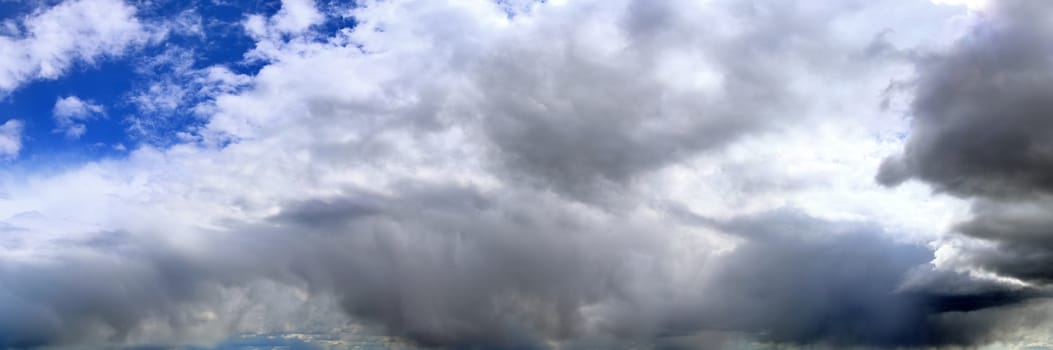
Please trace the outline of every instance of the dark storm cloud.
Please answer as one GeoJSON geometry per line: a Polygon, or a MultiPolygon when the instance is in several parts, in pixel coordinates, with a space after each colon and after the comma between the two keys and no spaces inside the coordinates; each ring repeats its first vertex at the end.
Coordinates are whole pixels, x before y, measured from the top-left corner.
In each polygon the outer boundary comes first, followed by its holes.
{"type": "MultiPolygon", "coordinates": [[[[360,212],[362,206],[369,205],[374,214],[350,220],[312,220],[313,230],[297,238],[297,242],[258,247],[263,251],[279,249],[291,260],[275,262],[276,266],[291,266],[310,286],[336,294],[342,308],[353,318],[382,324],[392,334],[429,346],[540,346],[544,340],[569,338],[586,333],[581,307],[614,297],[619,283],[635,279],[626,257],[636,254],[657,257],[660,252],[659,241],[644,238],[641,227],[628,222],[598,225],[578,216],[585,214],[547,198],[520,193],[484,193],[470,188],[405,186],[406,191],[396,196],[375,198],[366,205],[353,198],[335,202],[331,216],[343,217],[360,212]]],[[[290,206],[288,213],[300,212],[302,206],[318,206],[316,201],[290,206]]],[[[275,218],[278,225],[283,227],[290,217],[284,214],[275,218]]],[[[284,231],[275,231],[275,240],[289,236],[284,231]]]]}
{"type": "Polygon", "coordinates": [[[175,257],[165,251],[145,251],[142,247],[110,246],[111,255],[107,256],[81,251],[59,259],[36,264],[19,264],[8,262],[0,266],[0,347],[32,347],[60,344],[101,338],[124,339],[148,317],[161,317],[175,325],[192,323],[194,318],[192,303],[217,296],[214,289],[205,288],[205,284],[217,280],[207,270],[199,269],[198,262],[175,257]]]}
{"type": "Polygon", "coordinates": [[[1047,284],[1053,281],[1053,221],[1053,200],[1048,196],[1041,196],[1036,199],[1009,202],[994,200],[980,200],[974,203],[972,210],[973,218],[956,226],[956,231],[968,237],[978,239],[981,243],[969,245],[963,250],[964,260],[984,270],[1027,281],[1047,284]]]}
{"type": "MultiPolygon", "coordinates": [[[[951,239],[955,247],[953,260],[967,267],[1033,283],[1036,287],[1012,290],[973,288],[976,292],[932,302],[932,308],[970,310],[997,307],[959,317],[952,322],[960,334],[1002,323],[1025,329],[1035,327],[1046,319],[1026,311],[1035,299],[1049,296],[1045,286],[1053,279],[1053,224],[1050,219],[1053,207],[1049,194],[1053,191],[1053,85],[1053,24],[1048,20],[1053,14],[1053,3],[1041,1],[996,1],[969,31],[945,53],[915,55],[917,78],[913,83],[914,92],[912,132],[903,153],[885,160],[876,178],[882,184],[895,185],[913,178],[929,183],[936,191],[973,199],[972,218],[955,226],[951,239]]],[[[947,289],[959,284],[953,281],[936,279],[927,284],[947,289]]]]}
{"type": "Polygon", "coordinates": [[[791,211],[735,220],[721,225],[748,241],[723,260],[724,267],[714,277],[712,284],[720,287],[709,291],[712,303],[686,317],[704,317],[703,323],[755,332],[762,340],[806,344],[827,342],[845,345],[917,345],[926,342],[921,336],[930,330],[924,319],[926,311],[917,301],[895,291],[909,269],[931,260],[931,253],[922,247],[892,243],[883,238],[871,227],[854,227],[816,220],[791,211]]]}
{"type": "Polygon", "coordinates": [[[877,178],[880,182],[889,185],[898,184],[910,178],[916,178],[930,183],[938,190],[964,196],[1006,197],[1053,191],[1053,95],[1053,27],[1048,20],[1053,14],[1053,3],[1041,1],[993,1],[991,13],[980,19],[978,24],[948,52],[916,58],[918,75],[912,109],[913,129],[904,153],[884,161],[877,178]]]}
{"type": "Polygon", "coordinates": [[[201,251],[121,232],[109,232],[101,235],[104,239],[65,243],[62,254],[28,261],[7,260],[0,264],[0,348],[32,348],[66,345],[102,348],[111,348],[125,344],[161,344],[157,348],[189,345],[242,332],[253,332],[256,325],[287,332],[287,324],[294,323],[299,331],[331,329],[339,324],[329,320],[312,318],[316,304],[289,302],[295,295],[284,290],[274,291],[276,282],[294,286],[297,282],[258,267],[270,257],[223,246],[214,251],[201,251]],[[259,324],[241,325],[240,320],[268,317],[259,324]],[[293,310],[283,309],[282,305],[292,305],[293,310]]]}
{"type": "Polygon", "coordinates": [[[66,258],[37,269],[33,264],[3,265],[0,296],[9,297],[0,304],[0,347],[64,344],[103,339],[121,340],[156,316],[173,329],[186,327],[177,317],[181,312],[194,313],[192,306],[220,304],[219,296],[205,293],[221,286],[247,286],[251,281],[265,279],[303,288],[313,294],[333,295],[352,319],[381,325],[393,335],[432,346],[541,346],[543,340],[569,338],[584,333],[581,307],[612,296],[619,281],[632,279],[630,260],[620,260],[635,253],[658,258],[657,242],[629,232],[644,229],[625,222],[624,227],[597,225],[579,217],[580,212],[543,198],[497,193],[486,194],[460,187],[424,187],[407,185],[404,193],[389,196],[359,195],[291,204],[268,225],[243,225],[234,232],[212,232],[214,245],[187,250],[170,247],[140,247],[151,243],[128,237],[120,240],[125,248],[108,250],[108,255],[66,258]]]}
{"type": "Polygon", "coordinates": [[[940,191],[975,199],[972,209],[973,218],[956,226],[955,231],[968,239],[978,239],[962,247],[962,260],[980,269],[1032,282],[1049,283],[1053,277],[1053,226],[1050,194],[1053,190],[1053,37],[1053,3],[1042,1],[998,1],[949,52],[916,57],[918,75],[913,105],[913,130],[903,154],[887,159],[881,167],[877,180],[889,186],[913,178],[920,179],[940,191]]]}
{"type": "MultiPolygon", "coordinates": [[[[267,224],[240,225],[230,232],[215,232],[212,246],[189,249],[155,244],[129,236],[115,236],[106,254],[75,255],[43,265],[4,265],[1,269],[0,345],[19,347],[83,342],[87,339],[121,341],[145,331],[147,322],[158,322],[174,329],[191,328],[199,311],[224,304],[223,288],[250,288],[255,281],[265,280],[302,289],[313,295],[331,295],[351,320],[379,326],[387,333],[425,346],[455,347],[548,348],[551,341],[602,343],[603,339],[651,344],[682,341],[683,337],[710,331],[735,332],[768,341],[801,344],[904,346],[967,344],[982,338],[992,326],[982,322],[968,335],[957,334],[938,318],[948,312],[979,310],[1022,300],[1021,292],[993,284],[981,288],[964,276],[906,280],[933,257],[924,247],[889,241],[876,225],[819,220],[790,209],[724,221],[684,216],[662,225],[590,213],[549,196],[513,191],[491,192],[468,187],[407,185],[400,194],[381,195],[350,192],[344,196],[289,204],[267,224]],[[693,251],[694,259],[671,261],[677,247],[674,232],[677,225],[700,225],[724,231],[742,241],[735,250],[718,256],[706,251],[693,251]],[[950,288],[950,278],[970,287],[950,288]]],[[[279,303],[283,300],[262,298],[250,303],[279,303]]]]}
{"type": "Polygon", "coordinates": [[[793,210],[783,210],[715,224],[732,233],[741,236],[748,241],[727,257],[711,284],[720,286],[709,291],[712,303],[692,312],[688,318],[701,316],[702,324],[719,329],[736,329],[757,334],[759,339],[780,343],[844,346],[912,347],[976,344],[982,341],[997,323],[981,322],[969,333],[959,333],[956,316],[944,317],[944,313],[962,313],[1013,304],[1045,295],[1029,289],[1014,289],[998,283],[978,280],[958,273],[932,270],[928,265],[933,253],[922,246],[890,241],[880,228],[870,224],[833,222],[814,219],[793,210]]]}
{"type": "Polygon", "coordinates": [[[983,340],[998,323],[978,321],[969,334],[959,334],[955,316],[940,317],[945,313],[964,313],[1018,303],[1044,295],[1035,291],[975,280],[965,275],[925,270],[933,254],[925,247],[889,241],[879,227],[868,224],[833,222],[815,219],[790,209],[726,221],[702,220],[745,240],[732,252],[714,261],[711,271],[697,265],[698,275],[675,276],[665,273],[661,257],[671,254],[668,233],[627,223],[590,224],[551,206],[523,206],[520,200],[505,197],[481,206],[474,190],[448,189],[428,189],[390,204],[384,216],[414,232],[380,232],[353,239],[360,243],[348,245],[364,260],[323,266],[341,266],[345,279],[331,285],[349,315],[378,322],[394,333],[424,345],[443,346],[543,344],[545,340],[603,337],[659,342],[666,338],[712,330],[743,332],[767,341],[806,344],[893,346],[969,345],[983,340]],[[696,292],[676,282],[676,278],[697,279],[696,292]],[[377,247],[377,238],[408,235],[377,247]],[[588,309],[603,310],[602,317],[589,319],[588,309]],[[414,242],[428,235],[427,244],[414,242]],[[915,283],[903,285],[909,276],[915,283]],[[519,219],[494,221],[498,217],[519,219]],[[590,329],[585,321],[599,325],[590,329]]]}

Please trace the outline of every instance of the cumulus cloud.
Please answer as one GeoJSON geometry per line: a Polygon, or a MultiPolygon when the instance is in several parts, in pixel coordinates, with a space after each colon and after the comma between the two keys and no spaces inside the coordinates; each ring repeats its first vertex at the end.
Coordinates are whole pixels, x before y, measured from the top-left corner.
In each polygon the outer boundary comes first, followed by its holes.
{"type": "Polygon", "coordinates": [[[751,8],[723,2],[704,7],[680,3],[655,4],[639,1],[601,8],[571,6],[560,13],[547,13],[547,7],[536,10],[537,19],[523,24],[483,57],[474,73],[481,107],[478,111],[484,134],[490,139],[499,162],[515,174],[524,174],[545,186],[582,197],[632,181],[637,175],[727,144],[750,132],[769,131],[805,118],[809,102],[801,86],[810,83],[810,77],[819,77],[851,64],[827,53],[852,49],[830,43],[831,20],[851,9],[834,5],[817,11],[808,7],[765,2],[751,8]],[[707,22],[727,23],[727,27],[715,31],[705,27],[707,22]]]}
{"type": "Polygon", "coordinates": [[[0,93],[6,94],[29,81],[39,79],[55,79],[77,62],[92,63],[98,59],[123,53],[129,46],[149,40],[151,36],[135,16],[136,9],[120,0],[70,0],[45,9],[36,11],[20,19],[17,25],[20,30],[16,35],[0,35],[0,93]]]}
{"type": "Polygon", "coordinates": [[[57,99],[53,108],[52,114],[56,124],[55,131],[63,133],[67,138],[76,139],[80,137],[86,132],[87,126],[82,122],[103,116],[105,112],[103,107],[90,101],[85,101],[75,96],[68,96],[66,97],[57,99]]]}

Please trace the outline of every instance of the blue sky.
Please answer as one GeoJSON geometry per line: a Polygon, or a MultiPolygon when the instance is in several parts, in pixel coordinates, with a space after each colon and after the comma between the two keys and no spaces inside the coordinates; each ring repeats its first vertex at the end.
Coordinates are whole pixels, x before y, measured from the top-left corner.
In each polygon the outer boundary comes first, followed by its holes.
{"type": "MultiPolygon", "coordinates": [[[[102,55],[91,60],[74,62],[59,79],[35,79],[6,94],[0,101],[0,110],[6,118],[17,118],[25,121],[21,156],[12,161],[16,163],[42,164],[57,163],[78,163],[106,157],[125,157],[129,150],[142,144],[163,146],[175,142],[175,133],[189,131],[202,123],[202,119],[187,109],[199,101],[190,95],[176,111],[158,111],[144,108],[134,102],[134,96],[147,89],[159,79],[172,78],[176,84],[183,84],[172,65],[185,65],[191,70],[214,66],[223,66],[238,74],[254,75],[265,63],[246,59],[243,55],[255,45],[240,26],[248,15],[273,15],[282,6],[279,1],[190,2],[163,1],[139,3],[136,14],[140,21],[147,23],[185,21],[179,25],[193,26],[172,30],[161,40],[132,45],[118,54],[102,55]],[[84,123],[87,131],[78,137],[65,137],[53,114],[56,100],[70,96],[101,106],[103,111],[91,115],[84,123]],[[153,125],[146,135],[134,130],[134,119],[165,120],[153,125]],[[179,62],[161,61],[170,52],[184,55],[179,62]]],[[[11,21],[15,23],[41,9],[28,2],[2,2],[0,6],[0,21],[11,21]]],[[[348,24],[336,19],[332,25],[348,24]]]]}

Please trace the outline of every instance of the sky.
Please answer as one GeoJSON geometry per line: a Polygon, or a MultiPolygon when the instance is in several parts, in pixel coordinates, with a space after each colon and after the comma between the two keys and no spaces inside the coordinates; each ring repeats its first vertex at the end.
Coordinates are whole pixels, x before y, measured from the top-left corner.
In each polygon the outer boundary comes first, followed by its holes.
{"type": "Polygon", "coordinates": [[[315,1],[0,0],[0,349],[814,349],[1053,349],[1053,12],[1053,2],[1033,0],[483,0],[315,1]]]}

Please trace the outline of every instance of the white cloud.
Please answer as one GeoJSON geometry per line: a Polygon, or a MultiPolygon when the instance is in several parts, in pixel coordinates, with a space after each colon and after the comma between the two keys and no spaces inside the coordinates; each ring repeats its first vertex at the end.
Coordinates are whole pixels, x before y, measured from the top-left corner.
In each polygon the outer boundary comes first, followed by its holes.
{"type": "Polygon", "coordinates": [[[151,40],[151,35],[135,17],[135,8],[119,0],[69,0],[49,8],[34,12],[20,21],[25,30],[19,35],[0,35],[0,94],[5,94],[32,80],[57,78],[77,62],[93,63],[98,58],[122,54],[129,46],[151,40]]]}
{"type": "Polygon", "coordinates": [[[92,119],[100,117],[104,115],[105,111],[102,106],[95,104],[90,101],[85,101],[75,96],[69,96],[57,99],[53,108],[53,115],[56,125],[55,131],[64,133],[68,138],[75,139],[80,138],[87,130],[86,125],[82,122],[92,119]]]}
{"type": "Polygon", "coordinates": [[[315,0],[282,0],[282,6],[278,13],[271,18],[273,28],[285,33],[300,33],[306,30],[311,26],[319,24],[325,19],[315,6],[315,0]]]}
{"type": "Polygon", "coordinates": [[[24,124],[22,121],[14,119],[10,119],[0,125],[0,158],[11,159],[17,157],[22,147],[22,132],[24,124]]]}
{"type": "Polygon", "coordinates": [[[281,9],[273,16],[265,18],[261,15],[251,15],[246,18],[243,24],[246,33],[257,40],[256,48],[247,56],[266,60],[268,54],[286,45],[285,40],[291,36],[303,40],[305,34],[310,34],[308,30],[312,26],[322,23],[325,19],[325,15],[316,8],[314,0],[283,0],[281,9]]]}
{"type": "Polygon", "coordinates": [[[201,68],[194,68],[194,50],[183,48],[171,48],[148,60],[139,69],[142,74],[151,78],[149,83],[131,93],[130,100],[137,108],[140,114],[126,118],[130,126],[127,131],[144,141],[162,144],[173,141],[171,129],[189,118],[207,118],[210,114],[209,102],[218,95],[232,93],[244,88],[251,83],[251,77],[235,73],[225,66],[219,65],[201,68]]]}
{"type": "Polygon", "coordinates": [[[979,10],[988,7],[988,0],[931,0],[934,4],[949,5],[964,6],[972,10],[979,10]]]}

